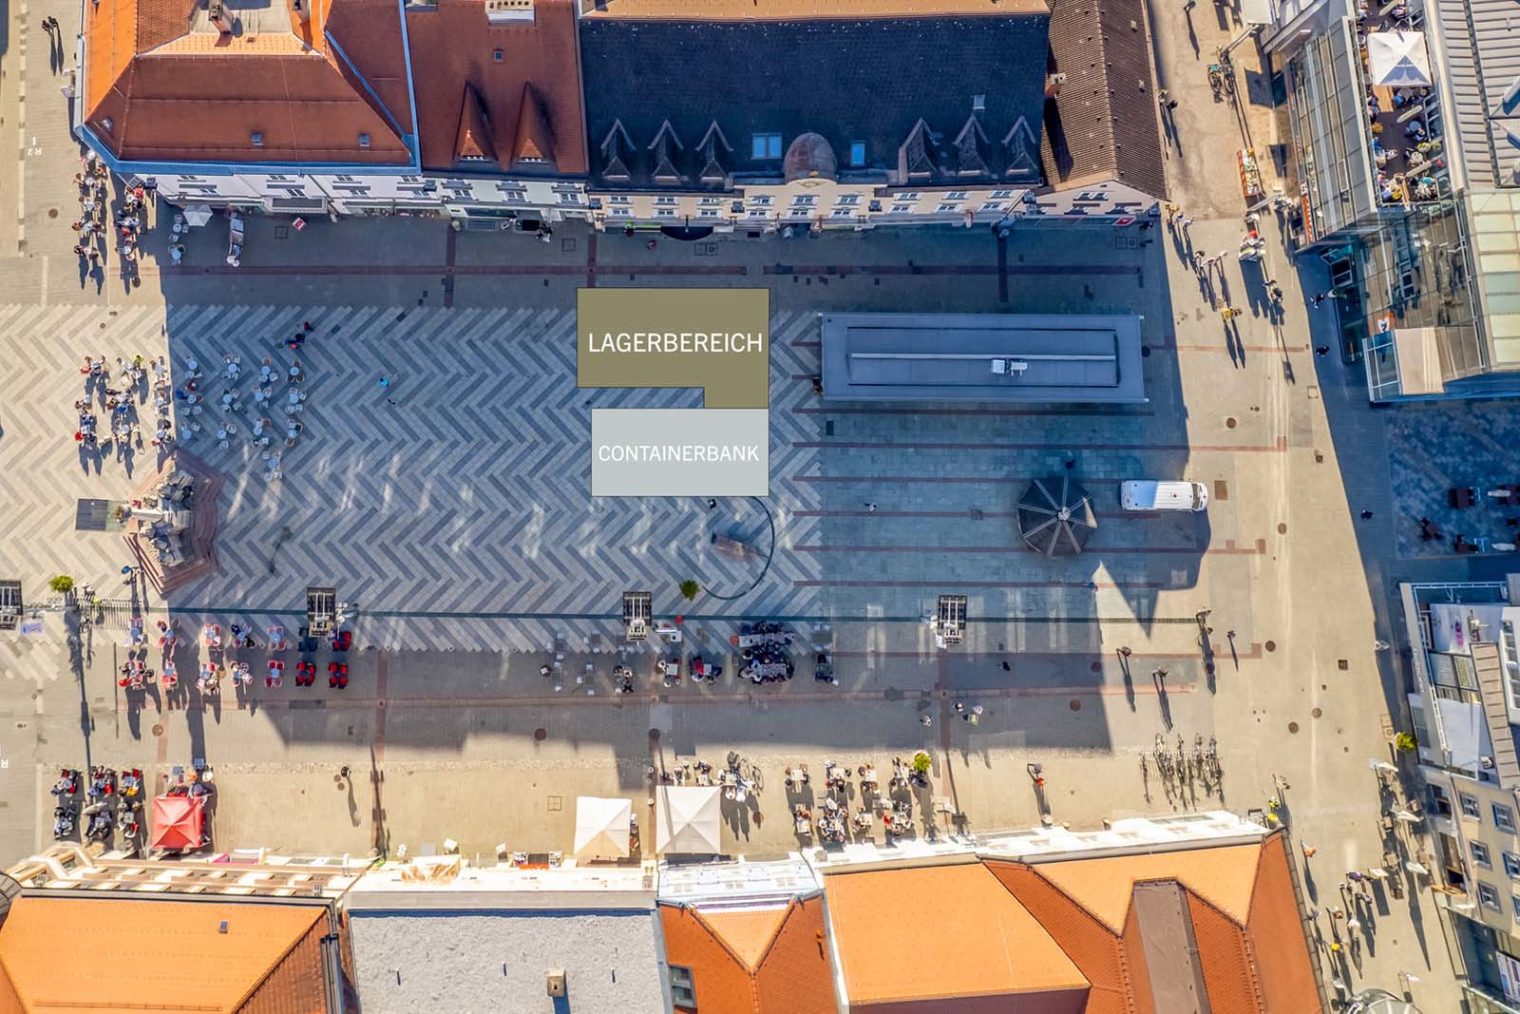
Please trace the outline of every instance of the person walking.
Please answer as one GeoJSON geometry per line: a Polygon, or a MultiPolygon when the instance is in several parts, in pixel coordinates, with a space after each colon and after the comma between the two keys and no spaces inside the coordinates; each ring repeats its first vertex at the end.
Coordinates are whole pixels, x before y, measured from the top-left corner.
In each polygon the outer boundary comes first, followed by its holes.
{"type": "Polygon", "coordinates": [[[865,502],[864,505],[867,511],[873,513],[877,511],[877,504],[873,502],[865,502]]]}

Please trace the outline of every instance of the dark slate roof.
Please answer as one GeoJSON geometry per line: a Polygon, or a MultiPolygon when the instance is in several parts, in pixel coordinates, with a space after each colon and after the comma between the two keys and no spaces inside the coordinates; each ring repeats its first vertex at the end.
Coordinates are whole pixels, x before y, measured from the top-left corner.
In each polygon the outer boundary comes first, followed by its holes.
{"type": "Polygon", "coordinates": [[[1051,0],[1050,26],[1051,72],[1067,75],[1057,98],[1046,105],[1042,156],[1046,181],[1058,190],[1075,189],[1114,178],[1159,199],[1166,197],[1166,183],[1148,34],[1145,0],[1051,0]]]}
{"type": "Polygon", "coordinates": [[[929,172],[910,181],[925,186],[958,184],[979,178],[1029,184],[1040,182],[1039,139],[1047,58],[1047,14],[1027,9],[994,16],[744,21],[637,20],[603,16],[581,20],[582,61],[592,176],[599,182],[641,188],[723,186],[710,166],[715,159],[727,174],[782,175],[782,156],[799,135],[815,131],[831,144],[841,173],[848,174],[851,142],[866,142],[866,169],[893,170],[915,161],[929,172]],[[752,158],[753,134],[780,133],[782,149],[775,159],[752,158]],[[976,95],[985,96],[985,108],[968,128],[976,95]]]}

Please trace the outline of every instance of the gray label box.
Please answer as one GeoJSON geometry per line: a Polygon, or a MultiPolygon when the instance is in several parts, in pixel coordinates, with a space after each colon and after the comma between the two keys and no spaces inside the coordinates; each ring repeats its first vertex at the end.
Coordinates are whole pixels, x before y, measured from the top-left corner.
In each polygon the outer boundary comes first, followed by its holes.
{"type": "Polygon", "coordinates": [[[681,409],[593,409],[591,431],[591,491],[594,496],[769,496],[768,410],[687,408],[681,409]]]}

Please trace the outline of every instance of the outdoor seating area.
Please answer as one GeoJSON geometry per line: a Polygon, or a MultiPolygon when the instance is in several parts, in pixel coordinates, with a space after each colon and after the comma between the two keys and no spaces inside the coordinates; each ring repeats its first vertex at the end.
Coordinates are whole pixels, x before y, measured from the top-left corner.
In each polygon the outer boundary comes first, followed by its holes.
{"type": "Polygon", "coordinates": [[[1358,35],[1379,203],[1408,205],[1438,199],[1448,172],[1440,133],[1425,109],[1438,103],[1423,32],[1412,31],[1408,5],[1400,2],[1381,10],[1372,10],[1363,2],[1358,17],[1358,35]]]}
{"type": "MultiPolygon", "coordinates": [[[[715,654],[712,649],[689,650],[681,618],[654,623],[657,649],[648,664],[652,684],[671,689],[684,683],[718,685],[727,670],[755,685],[784,684],[796,675],[797,661],[794,655],[798,634],[785,624],[769,620],[743,621],[728,639],[732,651],[715,654]]],[[[570,649],[564,637],[556,635],[537,671],[558,694],[565,691],[570,683],[579,692],[594,696],[608,683],[613,694],[629,694],[638,689],[640,680],[628,659],[629,648],[587,636],[583,650],[592,659],[571,675],[565,659],[570,649]],[[605,653],[612,663],[606,674],[595,659],[605,653]]],[[[827,626],[820,626],[813,633],[812,656],[814,682],[837,685],[827,626]]],[[[648,601],[635,602],[637,642],[643,642],[649,629],[648,601]]],[[[629,597],[624,598],[625,625],[630,623],[629,597]]]]}

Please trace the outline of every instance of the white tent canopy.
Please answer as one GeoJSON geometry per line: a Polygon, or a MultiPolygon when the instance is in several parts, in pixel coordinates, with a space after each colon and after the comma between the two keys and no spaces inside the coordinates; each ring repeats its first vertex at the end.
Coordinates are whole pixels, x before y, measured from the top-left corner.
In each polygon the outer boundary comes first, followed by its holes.
{"type": "Polygon", "coordinates": [[[206,225],[213,216],[212,208],[203,204],[189,204],[183,209],[182,214],[187,225],[194,227],[206,225]]]}
{"type": "Polygon", "coordinates": [[[574,843],[574,854],[578,859],[587,857],[620,858],[627,857],[630,852],[630,827],[632,804],[628,799],[604,798],[580,796],[576,803],[576,829],[574,843]]]}
{"type": "Polygon", "coordinates": [[[720,839],[720,796],[718,787],[690,787],[658,786],[656,794],[656,848],[658,853],[719,854],[721,850],[720,839]]]}
{"type": "Polygon", "coordinates": [[[1433,81],[1423,32],[1370,32],[1367,37],[1367,51],[1373,86],[1429,86],[1433,81]]]}

